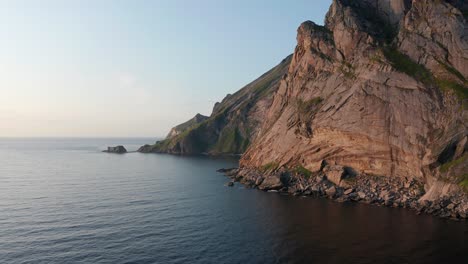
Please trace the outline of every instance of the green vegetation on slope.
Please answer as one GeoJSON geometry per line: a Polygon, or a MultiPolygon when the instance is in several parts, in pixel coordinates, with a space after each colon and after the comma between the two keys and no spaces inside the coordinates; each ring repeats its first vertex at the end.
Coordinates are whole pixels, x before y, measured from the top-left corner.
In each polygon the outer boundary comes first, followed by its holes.
{"type": "Polygon", "coordinates": [[[466,78],[457,70],[453,67],[446,64],[441,61],[437,60],[439,64],[443,66],[447,71],[459,78],[462,82],[466,82],[466,78]]]}
{"type": "Polygon", "coordinates": [[[236,153],[236,154],[244,152],[250,143],[248,138],[243,137],[238,128],[230,129],[232,128],[226,128],[222,130],[217,143],[215,147],[215,152],[222,153],[236,153]]]}
{"type": "Polygon", "coordinates": [[[468,192],[468,172],[467,174],[463,174],[460,178],[460,181],[459,186],[462,187],[465,192],[468,192]]]}
{"type": "Polygon", "coordinates": [[[192,154],[208,153],[219,154],[241,154],[246,150],[250,143],[252,132],[259,125],[247,118],[250,110],[256,105],[258,101],[273,93],[277,83],[287,71],[292,58],[291,54],[277,66],[237,92],[225,98],[214,110],[211,116],[202,122],[192,126],[185,126],[188,128],[176,136],[159,142],[152,146],[153,152],[162,152],[192,154]]]}
{"type": "Polygon", "coordinates": [[[314,98],[309,100],[303,101],[305,100],[299,99],[297,101],[297,108],[300,113],[305,114],[311,112],[315,107],[316,106],[322,102],[324,100],[320,97],[316,97],[314,98]]]}
{"type": "Polygon", "coordinates": [[[275,170],[279,167],[279,163],[275,162],[270,162],[262,166],[261,167],[261,171],[264,172],[270,172],[275,170]]]}
{"type": "MultiPolygon", "coordinates": [[[[196,116],[186,122],[179,125],[173,128],[176,132],[181,132],[188,130],[197,125],[208,119],[209,118],[200,114],[197,114],[196,116]]],[[[173,135],[169,134],[167,137],[167,138],[173,135]]],[[[172,130],[171,131],[172,133],[172,130]]]]}
{"type": "Polygon", "coordinates": [[[295,173],[303,176],[307,179],[311,177],[312,173],[311,171],[307,169],[302,166],[296,166],[293,171],[295,173]]]}
{"type": "MultiPolygon", "coordinates": [[[[460,100],[464,100],[468,99],[468,88],[454,81],[445,79],[435,78],[430,71],[423,66],[415,62],[408,56],[402,53],[395,48],[389,47],[383,48],[383,51],[385,56],[396,70],[404,73],[427,85],[435,85],[441,89],[444,92],[452,91],[460,100]]],[[[441,63],[446,69],[448,71],[458,77],[462,81],[466,83],[465,79],[462,74],[452,67],[445,64],[441,63]]]]}
{"type": "Polygon", "coordinates": [[[433,83],[432,75],[429,70],[427,70],[424,66],[419,64],[415,62],[408,56],[402,53],[395,48],[389,47],[383,48],[383,51],[385,56],[396,70],[404,73],[414,78],[419,81],[423,82],[424,84],[428,84],[433,83]]]}
{"type": "Polygon", "coordinates": [[[456,82],[449,80],[436,78],[436,83],[440,89],[441,88],[444,91],[452,91],[456,94],[459,99],[464,100],[468,99],[468,88],[461,85],[456,82]]]}
{"type": "Polygon", "coordinates": [[[467,162],[468,156],[468,154],[466,154],[461,157],[457,159],[451,161],[443,164],[440,168],[440,172],[444,173],[448,172],[448,171],[451,167],[459,165],[465,162],[467,162]]]}
{"type": "Polygon", "coordinates": [[[343,62],[340,67],[340,71],[344,74],[345,77],[351,79],[355,79],[356,77],[355,69],[353,65],[347,62],[343,62]]]}

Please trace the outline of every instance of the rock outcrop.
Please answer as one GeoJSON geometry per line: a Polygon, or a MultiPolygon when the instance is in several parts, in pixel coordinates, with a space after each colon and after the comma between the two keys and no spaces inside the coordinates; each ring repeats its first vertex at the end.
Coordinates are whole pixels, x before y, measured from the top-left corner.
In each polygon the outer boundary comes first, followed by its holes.
{"type": "Polygon", "coordinates": [[[309,21],[303,23],[298,29],[297,46],[287,75],[281,82],[258,138],[241,158],[241,167],[259,168],[274,161],[279,167],[291,168],[301,166],[313,172],[319,170],[323,162],[330,164],[349,167],[361,173],[394,177],[409,177],[424,180],[430,189],[430,177],[457,184],[466,176],[466,160],[463,155],[466,151],[468,90],[467,85],[468,46],[466,21],[461,10],[447,1],[391,1],[387,0],[371,1],[363,0],[357,1],[335,0],[327,14],[325,27],[319,26],[309,21]],[[443,166],[460,158],[465,160],[451,164],[460,168],[449,175],[443,166]]]}
{"type": "Polygon", "coordinates": [[[119,146],[112,147],[108,147],[107,150],[102,151],[104,152],[111,153],[122,154],[127,153],[127,151],[124,146],[119,145],[119,146]]]}
{"type": "Polygon", "coordinates": [[[166,137],[166,139],[174,138],[175,137],[179,135],[185,131],[195,127],[196,126],[209,118],[209,117],[199,114],[196,115],[196,116],[189,120],[171,129],[169,133],[166,137]]]}

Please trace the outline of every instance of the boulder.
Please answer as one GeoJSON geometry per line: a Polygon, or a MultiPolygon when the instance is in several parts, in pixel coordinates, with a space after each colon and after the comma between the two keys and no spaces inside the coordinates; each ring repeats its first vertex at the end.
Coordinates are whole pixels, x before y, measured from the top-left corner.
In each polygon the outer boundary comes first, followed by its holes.
{"type": "Polygon", "coordinates": [[[345,179],[349,178],[356,177],[356,172],[351,168],[338,165],[327,165],[323,170],[328,180],[338,186],[345,188],[350,188],[351,186],[345,179]]]}
{"type": "Polygon", "coordinates": [[[331,165],[333,166],[327,166],[324,168],[324,172],[326,176],[327,179],[337,185],[340,185],[341,180],[344,178],[345,172],[343,166],[335,165],[331,165]]]}
{"type": "Polygon", "coordinates": [[[453,210],[456,206],[456,205],[452,203],[450,204],[446,207],[448,210],[453,210]]]}
{"type": "Polygon", "coordinates": [[[261,185],[264,179],[262,178],[264,177],[258,177],[255,182],[255,185],[259,186],[260,185],[261,185]]]}
{"type": "Polygon", "coordinates": [[[280,175],[270,175],[263,180],[259,187],[259,189],[268,191],[269,190],[277,190],[282,188],[283,186],[280,175]]]}
{"type": "Polygon", "coordinates": [[[358,192],[358,197],[361,199],[365,199],[366,198],[366,194],[363,192],[358,192]]]}
{"type": "Polygon", "coordinates": [[[337,191],[335,187],[336,186],[333,186],[331,187],[325,191],[327,195],[327,196],[332,197],[336,195],[337,191]]]}

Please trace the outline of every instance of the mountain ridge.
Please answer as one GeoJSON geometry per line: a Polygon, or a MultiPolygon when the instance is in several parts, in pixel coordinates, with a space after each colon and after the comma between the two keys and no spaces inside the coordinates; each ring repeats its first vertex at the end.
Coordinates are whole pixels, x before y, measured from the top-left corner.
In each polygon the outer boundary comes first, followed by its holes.
{"type": "Polygon", "coordinates": [[[140,148],[138,152],[150,153],[193,154],[241,154],[246,150],[250,143],[257,135],[259,125],[263,120],[263,115],[270,104],[274,93],[278,87],[279,81],[286,72],[292,56],[290,55],[285,58],[276,66],[232,95],[228,94],[222,101],[215,104],[211,115],[192,126],[184,126],[188,121],[172,129],[171,131],[177,131],[177,127],[181,127],[185,128],[172,137],[168,137],[164,140],[156,142],[154,145],[145,145],[140,148]]]}

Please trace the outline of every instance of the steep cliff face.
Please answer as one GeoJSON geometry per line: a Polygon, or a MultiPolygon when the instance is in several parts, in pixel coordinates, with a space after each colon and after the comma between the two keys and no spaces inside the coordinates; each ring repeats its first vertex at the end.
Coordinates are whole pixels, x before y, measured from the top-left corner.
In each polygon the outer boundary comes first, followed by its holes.
{"type": "Polygon", "coordinates": [[[234,94],[226,96],[220,103],[216,103],[210,117],[207,118],[197,119],[202,122],[194,122],[190,121],[178,126],[169,134],[168,138],[153,145],[145,145],[138,150],[141,152],[154,152],[180,154],[199,154],[203,153],[218,154],[240,154],[244,152],[250,144],[259,134],[259,129],[270,106],[281,79],[287,72],[292,56],[288,56],[278,65],[263,75],[234,94]]]}
{"type": "Polygon", "coordinates": [[[467,105],[468,51],[466,13],[464,1],[396,0],[334,0],[326,18],[325,27],[319,26],[307,20],[298,28],[297,45],[286,76],[281,81],[270,108],[266,114],[258,136],[242,157],[240,165],[244,168],[259,168],[273,164],[275,168],[293,168],[299,166],[311,171],[319,171],[324,163],[349,167],[360,173],[396,177],[414,177],[430,183],[443,179],[450,183],[458,183],[467,177],[467,154],[468,116],[467,105]]]}

